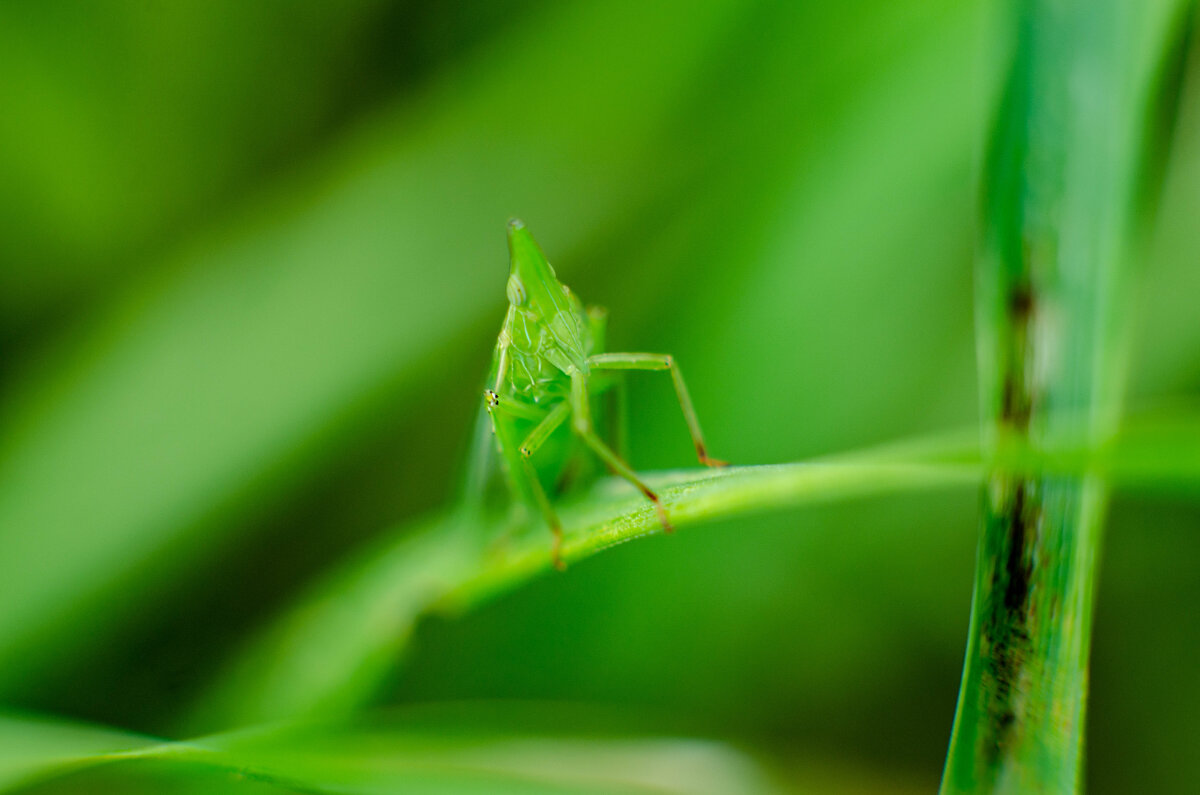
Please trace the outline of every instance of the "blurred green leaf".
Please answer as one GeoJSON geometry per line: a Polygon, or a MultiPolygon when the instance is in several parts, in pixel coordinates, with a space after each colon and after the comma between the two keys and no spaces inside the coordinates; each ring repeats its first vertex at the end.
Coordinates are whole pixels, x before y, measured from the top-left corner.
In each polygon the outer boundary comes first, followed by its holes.
{"type": "Polygon", "coordinates": [[[158,741],[105,728],[84,725],[35,715],[0,714],[0,791],[6,791],[52,772],[60,774],[77,767],[137,748],[146,747],[158,741]]]}
{"type": "MultiPolygon", "coordinates": [[[[171,763],[164,787],[196,779],[195,768],[229,770],[248,783],[264,781],[307,791],[362,794],[412,791],[435,793],[747,793],[780,791],[756,761],[721,742],[684,735],[653,734],[611,714],[547,705],[466,706],[372,714],[341,722],[275,725],[174,743],[116,735],[105,730],[25,717],[0,717],[0,737],[17,736],[26,756],[0,757],[0,790],[5,791],[75,773],[70,785],[88,789],[86,768],[122,762],[131,768],[155,759],[171,763]]],[[[217,791],[239,791],[237,779],[229,779],[217,791]]]]}
{"type": "Polygon", "coordinates": [[[277,172],[288,158],[317,145],[337,112],[361,99],[346,96],[341,81],[352,78],[355,64],[346,55],[363,44],[385,5],[381,0],[306,3],[301,10],[287,3],[180,0],[166,4],[106,0],[84,3],[51,1],[0,5],[0,93],[7,103],[0,130],[0,336],[110,288],[112,277],[131,270],[199,220],[225,213],[226,201],[260,176],[277,172]]]}

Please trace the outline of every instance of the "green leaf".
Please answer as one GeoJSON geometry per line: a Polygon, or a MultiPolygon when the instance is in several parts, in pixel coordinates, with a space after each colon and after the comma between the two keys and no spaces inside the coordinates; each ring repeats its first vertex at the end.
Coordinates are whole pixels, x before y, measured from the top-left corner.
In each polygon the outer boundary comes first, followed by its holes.
{"type": "Polygon", "coordinates": [[[0,791],[5,791],[52,773],[61,774],[77,767],[116,757],[133,749],[146,748],[159,741],[105,728],[73,723],[35,715],[0,714],[0,791]]]}
{"type": "MultiPolygon", "coordinates": [[[[681,732],[662,733],[641,729],[627,717],[587,709],[545,705],[466,705],[368,714],[345,721],[267,726],[180,742],[165,742],[39,718],[0,716],[0,739],[21,738],[13,754],[0,757],[0,792],[72,774],[71,784],[88,790],[89,768],[119,764],[131,774],[149,762],[162,762],[159,782],[165,787],[196,781],[196,768],[237,772],[218,792],[239,792],[237,781],[274,783],[290,789],[362,795],[401,792],[444,793],[630,793],[751,793],[779,791],[775,783],[755,760],[721,742],[681,732]]],[[[105,791],[116,787],[110,774],[105,791]]]]}

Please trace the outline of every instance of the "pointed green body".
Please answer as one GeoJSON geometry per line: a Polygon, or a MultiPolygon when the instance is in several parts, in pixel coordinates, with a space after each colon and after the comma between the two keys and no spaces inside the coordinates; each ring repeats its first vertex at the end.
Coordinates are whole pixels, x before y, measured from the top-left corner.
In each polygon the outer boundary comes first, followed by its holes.
{"type": "Polygon", "coordinates": [[[507,284],[508,308],[495,350],[489,384],[494,392],[501,396],[514,396],[537,405],[566,396],[569,391],[571,370],[576,370],[586,375],[589,371],[587,357],[598,352],[588,315],[580,301],[557,277],[547,258],[522,222],[513,219],[508,226],[508,244],[510,255],[510,274],[507,284]]]}
{"type": "Polygon", "coordinates": [[[570,458],[579,455],[579,444],[560,428],[549,428],[546,437],[552,437],[534,463],[530,461],[531,451],[524,441],[558,407],[565,408],[570,398],[572,373],[588,374],[587,357],[596,351],[602,333],[593,333],[595,326],[579,299],[558,280],[552,266],[524,224],[515,218],[508,223],[510,270],[506,288],[509,303],[495,349],[485,397],[497,449],[503,461],[510,489],[533,515],[541,514],[555,535],[557,563],[557,541],[561,532],[546,491],[554,495],[570,458]]]}

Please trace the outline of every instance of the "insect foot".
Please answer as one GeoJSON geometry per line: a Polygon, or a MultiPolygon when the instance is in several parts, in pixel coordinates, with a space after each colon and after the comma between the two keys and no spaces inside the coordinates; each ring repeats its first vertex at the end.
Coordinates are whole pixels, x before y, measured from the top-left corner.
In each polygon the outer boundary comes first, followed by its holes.
{"type": "Polygon", "coordinates": [[[552,565],[556,570],[561,572],[566,571],[567,566],[561,555],[561,550],[563,538],[562,528],[554,527],[552,529],[553,536],[552,549],[552,565]]]}
{"type": "Polygon", "coordinates": [[[716,468],[725,467],[729,465],[728,461],[712,458],[708,455],[704,446],[701,444],[696,447],[697,456],[700,462],[706,466],[716,468]]]}
{"type": "Polygon", "coordinates": [[[643,491],[647,498],[651,500],[664,531],[664,533],[670,534],[674,532],[674,528],[669,519],[665,509],[656,493],[647,489],[643,491]]]}

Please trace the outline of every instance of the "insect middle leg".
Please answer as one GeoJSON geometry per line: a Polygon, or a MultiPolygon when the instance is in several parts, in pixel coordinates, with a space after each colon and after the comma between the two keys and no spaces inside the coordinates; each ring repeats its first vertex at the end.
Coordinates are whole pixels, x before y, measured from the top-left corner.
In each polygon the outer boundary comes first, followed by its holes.
{"type": "Polygon", "coordinates": [[[617,474],[629,481],[643,493],[653,504],[665,532],[674,532],[658,494],[649,488],[625,461],[621,458],[596,434],[592,421],[589,403],[587,376],[575,369],[571,374],[571,409],[573,416],[573,428],[577,435],[617,474]]]}
{"type": "Polygon", "coordinates": [[[683,413],[700,463],[712,467],[726,466],[727,462],[709,457],[697,415],[691,401],[685,382],[679,369],[672,356],[665,354],[635,353],[607,353],[593,355],[588,358],[589,367],[599,370],[669,370],[678,399],[683,413]]]}

